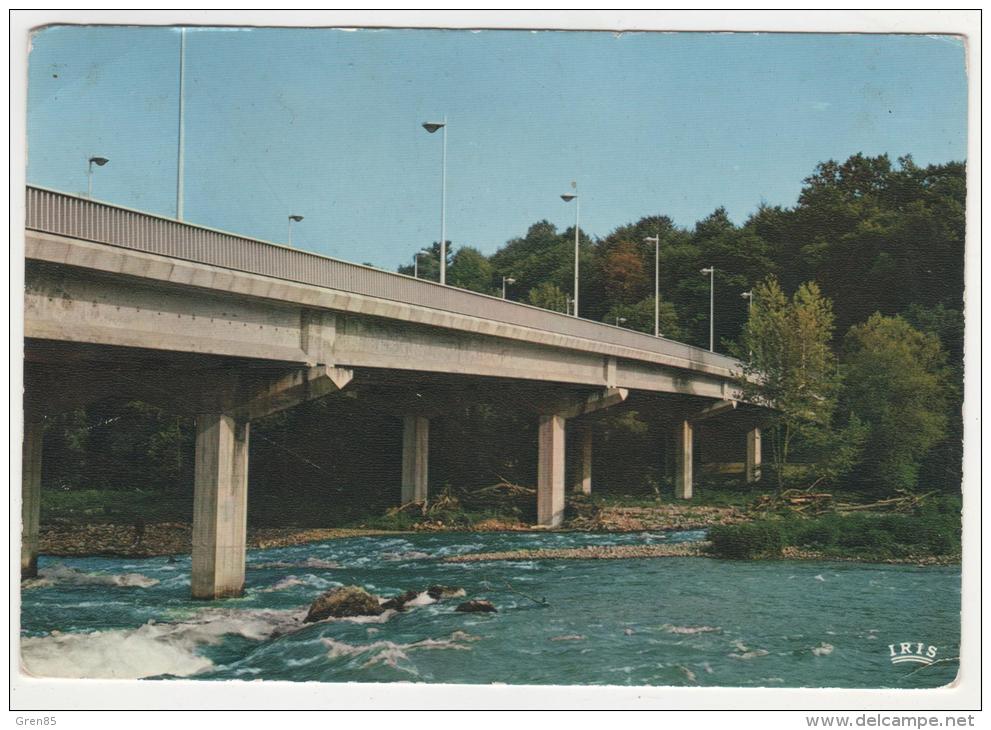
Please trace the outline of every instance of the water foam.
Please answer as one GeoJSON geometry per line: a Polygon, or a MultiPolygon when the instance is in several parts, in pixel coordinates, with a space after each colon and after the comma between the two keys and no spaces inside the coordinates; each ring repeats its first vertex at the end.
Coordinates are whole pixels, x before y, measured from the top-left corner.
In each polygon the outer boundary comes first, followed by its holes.
{"type": "Polygon", "coordinates": [[[22,589],[49,587],[59,583],[66,584],[148,588],[159,584],[159,580],[137,573],[106,574],[102,573],[89,573],[59,564],[39,569],[37,578],[28,579],[22,582],[22,589]]]}
{"type": "Polygon", "coordinates": [[[386,665],[398,670],[417,675],[415,668],[400,665],[400,661],[409,661],[409,652],[420,650],[450,649],[459,650],[471,650],[469,644],[481,638],[459,630],[442,639],[434,639],[430,638],[415,642],[403,644],[384,640],[366,644],[350,644],[330,638],[323,638],[322,641],[328,649],[329,659],[367,657],[360,667],[364,669],[377,665],[386,665]]]}
{"type": "Polygon", "coordinates": [[[259,641],[299,629],[303,615],[301,611],[203,609],[182,623],[148,623],[134,629],[116,629],[83,633],[63,633],[56,631],[45,637],[24,637],[21,641],[21,662],[25,673],[39,677],[137,679],[159,675],[190,676],[211,669],[213,662],[198,652],[203,646],[218,644],[226,635],[238,635],[251,640],[259,641]]]}

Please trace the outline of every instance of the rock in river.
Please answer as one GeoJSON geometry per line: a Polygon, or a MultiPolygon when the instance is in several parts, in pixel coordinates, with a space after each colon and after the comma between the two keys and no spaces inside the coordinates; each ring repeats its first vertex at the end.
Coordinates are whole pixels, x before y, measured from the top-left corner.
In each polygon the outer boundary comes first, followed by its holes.
{"type": "Polygon", "coordinates": [[[381,615],[384,611],[377,598],[358,586],[344,586],[326,592],[313,601],[304,622],[315,622],[331,617],[339,618],[345,617],[381,615]]]}
{"type": "Polygon", "coordinates": [[[427,590],[428,595],[435,600],[441,600],[442,598],[461,597],[466,595],[466,591],[462,588],[440,585],[432,585],[427,590]]]}
{"type": "Polygon", "coordinates": [[[405,610],[405,604],[415,599],[419,594],[413,590],[409,590],[402,594],[393,597],[385,601],[381,605],[382,610],[392,609],[400,611],[405,610]]]}
{"type": "Polygon", "coordinates": [[[473,599],[460,604],[456,607],[455,611],[460,612],[496,612],[497,610],[493,604],[490,601],[482,599],[473,599]]]}

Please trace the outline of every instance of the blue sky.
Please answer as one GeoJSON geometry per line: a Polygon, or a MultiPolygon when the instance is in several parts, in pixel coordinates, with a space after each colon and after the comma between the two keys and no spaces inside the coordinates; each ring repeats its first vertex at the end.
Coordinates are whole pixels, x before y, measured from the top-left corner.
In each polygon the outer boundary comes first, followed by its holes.
{"type": "MultiPolygon", "coordinates": [[[[574,208],[557,197],[576,179],[582,196],[582,229],[597,237],[646,215],[667,214],[680,226],[690,226],[722,204],[739,224],[762,202],[791,206],[816,163],[857,153],[912,155],[919,164],[966,159],[966,83],[963,43],[950,37],[842,35],[382,30],[270,29],[197,29],[187,32],[185,220],[284,243],[289,213],[306,216],[294,229],[294,245],[321,253],[392,269],[439,237],[441,138],[422,131],[421,122],[449,116],[447,237],[457,246],[472,244],[488,254],[544,217],[563,229],[573,224],[574,208]]],[[[35,34],[29,64],[27,182],[70,192],[85,192],[87,157],[101,154],[112,161],[94,173],[94,198],[170,216],[175,214],[179,33],[161,28],[52,27],[35,34]]]]}

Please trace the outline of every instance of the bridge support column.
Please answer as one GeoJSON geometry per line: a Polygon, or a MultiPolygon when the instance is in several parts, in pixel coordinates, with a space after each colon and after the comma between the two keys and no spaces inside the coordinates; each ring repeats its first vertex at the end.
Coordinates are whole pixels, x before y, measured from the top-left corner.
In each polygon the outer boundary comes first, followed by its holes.
{"type": "Polygon", "coordinates": [[[192,558],[192,598],[197,599],[212,599],[242,595],[245,576],[249,421],[224,414],[206,414],[197,417],[192,558]]]}
{"type": "Polygon", "coordinates": [[[761,480],[761,431],[759,427],[754,427],[747,432],[746,460],[746,482],[751,483],[761,480]]]}
{"type": "Polygon", "coordinates": [[[539,416],[538,443],[538,466],[537,489],[538,524],[553,527],[560,526],[563,521],[565,502],[565,419],[562,415],[552,414],[539,416]]]}
{"type": "Polygon", "coordinates": [[[590,495],[592,490],[592,460],[593,432],[592,427],[588,425],[581,429],[581,456],[578,473],[573,488],[575,492],[590,495]]]}
{"type": "Polygon", "coordinates": [[[429,419],[422,416],[408,415],[404,417],[401,494],[402,503],[417,502],[427,502],[428,496],[429,419]]]}
{"type": "Polygon", "coordinates": [[[22,510],[21,553],[21,578],[35,577],[37,573],[38,542],[39,536],[41,484],[42,450],[44,426],[41,420],[28,417],[29,413],[25,412],[22,458],[22,510]]]}
{"type": "Polygon", "coordinates": [[[675,497],[679,499],[691,499],[693,490],[693,423],[688,420],[682,420],[677,424],[675,436],[675,497]]]}

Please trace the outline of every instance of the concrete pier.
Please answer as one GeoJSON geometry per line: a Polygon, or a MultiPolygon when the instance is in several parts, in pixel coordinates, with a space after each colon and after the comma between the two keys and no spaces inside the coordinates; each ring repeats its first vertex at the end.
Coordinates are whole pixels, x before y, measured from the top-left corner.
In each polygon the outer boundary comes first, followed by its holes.
{"type": "Polygon", "coordinates": [[[675,497],[681,499],[691,499],[693,491],[693,423],[688,420],[682,420],[677,424],[675,436],[675,497]]]}
{"type": "Polygon", "coordinates": [[[591,426],[586,426],[580,430],[581,447],[580,460],[575,482],[573,487],[575,492],[590,495],[592,490],[592,463],[593,431],[591,426]]]}
{"type": "Polygon", "coordinates": [[[197,417],[192,558],[192,598],[211,599],[241,595],[244,585],[245,569],[248,459],[250,423],[225,414],[205,414],[197,417]]]}
{"type": "Polygon", "coordinates": [[[401,499],[403,504],[411,502],[426,502],[428,498],[429,419],[423,416],[407,415],[404,419],[402,464],[401,499]]]}
{"type": "Polygon", "coordinates": [[[560,526],[563,522],[565,502],[565,418],[559,414],[539,415],[538,441],[537,511],[539,525],[554,527],[560,526]]]}
{"type": "Polygon", "coordinates": [[[747,432],[746,451],[746,482],[751,483],[761,480],[761,463],[762,459],[761,450],[761,431],[759,427],[755,427],[747,432]]]}
{"type": "Polygon", "coordinates": [[[42,421],[37,419],[29,419],[25,413],[22,459],[22,505],[21,578],[28,578],[37,576],[37,566],[40,513],[42,453],[44,425],[42,421]]]}

